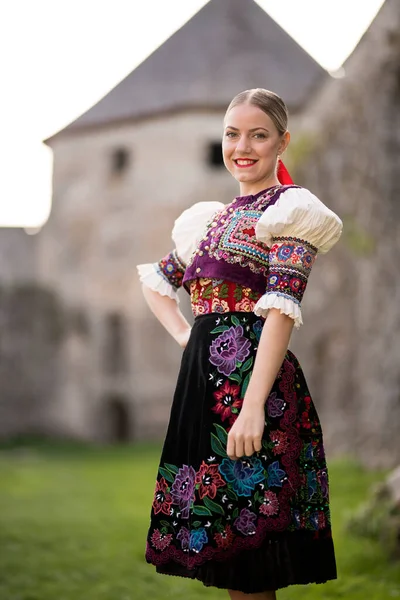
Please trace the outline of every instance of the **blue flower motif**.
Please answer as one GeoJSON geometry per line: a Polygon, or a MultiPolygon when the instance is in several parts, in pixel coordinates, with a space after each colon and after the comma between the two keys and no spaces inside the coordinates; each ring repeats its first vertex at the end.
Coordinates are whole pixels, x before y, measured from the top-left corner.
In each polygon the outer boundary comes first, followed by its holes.
{"type": "Polygon", "coordinates": [[[282,482],[285,476],[286,476],[286,472],[279,467],[279,461],[275,461],[270,465],[268,467],[268,487],[276,486],[277,487],[282,487],[282,482]]]}
{"type": "Polygon", "coordinates": [[[258,342],[260,339],[263,327],[263,324],[261,320],[257,320],[253,325],[253,330],[256,336],[258,342]]]}
{"type": "Polygon", "coordinates": [[[200,552],[205,544],[208,542],[208,538],[206,530],[202,528],[191,531],[190,535],[190,539],[189,546],[190,550],[194,550],[196,552],[200,552]]]}
{"type": "Polygon", "coordinates": [[[275,286],[278,282],[279,278],[278,275],[274,274],[271,274],[268,279],[268,284],[271,286],[275,286]]]}
{"type": "Polygon", "coordinates": [[[295,247],[294,245],[290,245],[282,244],[278,250],[277,252],[277,256],[278,260],[282,261],[286,261],[290,258],[294,251],[295,247]]]}
{"type": "Polygon", "coordinates": [[[174,273],[176,271],[176,267],[172,262],[168,262],[166,266],[165,267],[166,271],[170,274],[174,273]]]}
{"type": "Polygon", "coordinates": [[[244,458],[236,460],[225,458],[219,466],[219,470],[227,482],[232,484],[232,488],[238,495],[247,497],[251,495],[256,485],[264,480],[263,466],[259,458],[244,458]]]}

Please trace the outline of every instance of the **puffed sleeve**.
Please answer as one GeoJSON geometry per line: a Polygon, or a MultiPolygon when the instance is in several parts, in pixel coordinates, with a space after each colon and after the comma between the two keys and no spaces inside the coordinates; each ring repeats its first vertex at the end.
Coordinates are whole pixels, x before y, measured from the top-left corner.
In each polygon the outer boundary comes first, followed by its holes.
{"type": "Polygon", "coordinates": [[[269,246],[269,268],[266,293],[260,298],[253,311],[258,315],[265,316],[271,308],[278,308],[281,312],[293,318],[297,329],[302,324],[301,303],[312,267],[318,253],[324,254],[330,250],[341,236],[343,226],[341,219],[306,188],[290,188],[283,192],[276,203],[265,210],[255,228],[257,239],[269,246]]]}
{"type": "Polygon", "coordinates": [[[218,211],[224,209],[224,204],[220,202],[198,202],[182,212],[175,221],[172,232],[173,249],[165,256],[156,262],[137,265],[140,281],[152,289],[179,302],[177,291],[182,286],[186,265],[202,237],[208,223],[218,211]]]}

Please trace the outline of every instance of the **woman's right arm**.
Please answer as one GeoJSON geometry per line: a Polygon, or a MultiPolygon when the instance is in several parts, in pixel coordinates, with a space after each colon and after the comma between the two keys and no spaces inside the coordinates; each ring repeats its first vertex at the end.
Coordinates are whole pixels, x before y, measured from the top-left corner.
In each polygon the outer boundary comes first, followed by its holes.
{"type": "Polygon", "coordinates": [[[152,289],[142,283],[142,288],[143,294],[149,307],[155,316],[168,332],[177,342],[183,348],[185,348],[190,334],[191,328],[188,322],[180,310],[177,301],[152,289]]]}

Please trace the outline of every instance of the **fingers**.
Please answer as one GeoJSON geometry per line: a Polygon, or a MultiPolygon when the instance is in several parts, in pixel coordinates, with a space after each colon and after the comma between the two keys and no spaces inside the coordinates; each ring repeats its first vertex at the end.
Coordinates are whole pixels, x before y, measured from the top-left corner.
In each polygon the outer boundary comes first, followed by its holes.
{"type": "Polygon", "coordinates": [[[261,450],[262,446],[261,438],[251,439],[253,438],[248,438],[244,440],[241,436],[237,436],[233,433],[229,433],[227,443],[227,454],[230,459],[235,460],[244,456],[251,457],[255,452],[259,452],[261,450]]]}
{"type": "Polygon", "coordinates": [[[227,442],[227,454],[230,459],[234,460],[236,459],[235,448],[235,440],[233,436],[229,433],[228,435],[227,442]]]}
{"type": "Polygon", "coordinates": [[[244,447],[244,455],[250,457],[254,452],[253,440],[252,438],[248,438],[245,440],[244,447]]]}
{"type": "Polygon", "coordinates": [[[262,448],[262,439],[260,436],[253,441],[254,451],[256,452],[260,452],[262,448]]]}

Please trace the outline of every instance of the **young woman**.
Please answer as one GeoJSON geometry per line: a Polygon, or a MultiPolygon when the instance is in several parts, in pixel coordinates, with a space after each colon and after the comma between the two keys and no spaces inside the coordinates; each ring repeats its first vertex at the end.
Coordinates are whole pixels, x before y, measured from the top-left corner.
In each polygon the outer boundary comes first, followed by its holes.
{"type": "Polygon", "coordinates": [[[157,263],[138,266],[143,292],[151,310],[184,350],[157,478],[145,560],[155,565],[159,573],[200,579],[206,585],[227,589],[232,600],[247,598],[275,600],[275,590],[293,584],[321,583],[337,577],[331,530],[328,481],[321,426],[300,365],[288,346],[293,326],[299,327],[302,322],[300,305],[317,252],[326,253],[340,238],[343,222],[308,190],[293,184],[280,158],[290,142],[285,103],[275,93],[260,88],[242,92],[231,101],[225,116],[222,148],[225,166],[239,183],[240,195],[227,205],[217,202],[201,202],[184,211],[176,221],[172,233],[175,249],[157,263]],[[183,285],[190,294],[195,321],[191,328],[178,308],[177,289],[183,285]]]}

